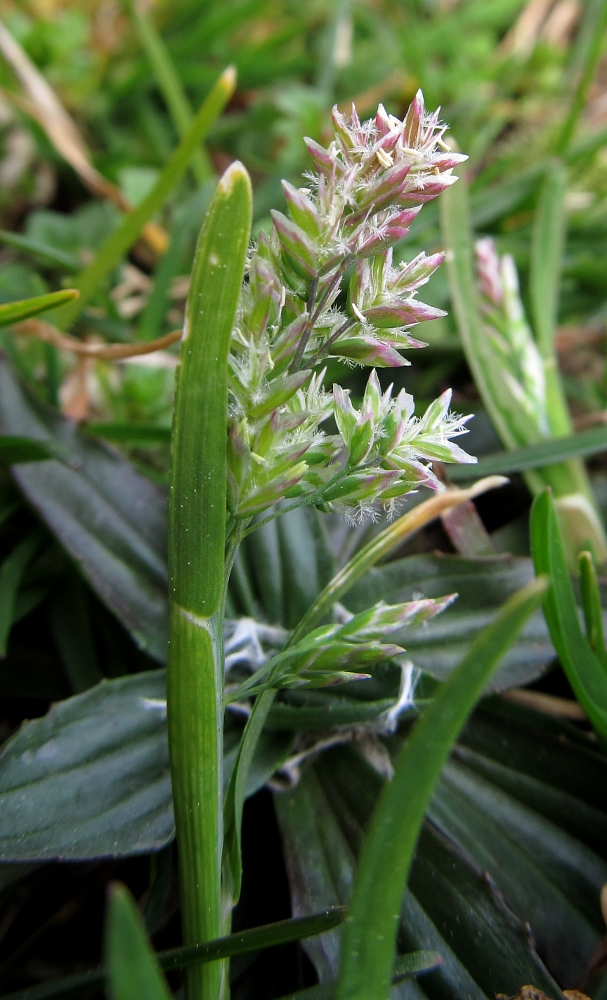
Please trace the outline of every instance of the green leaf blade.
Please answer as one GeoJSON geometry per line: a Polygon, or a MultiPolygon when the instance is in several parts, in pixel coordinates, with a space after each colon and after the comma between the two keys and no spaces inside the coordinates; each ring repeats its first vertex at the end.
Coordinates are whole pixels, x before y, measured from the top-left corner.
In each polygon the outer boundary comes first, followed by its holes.
{"type": "Polygon", "coordinates": [[[111,887],[106,935],[106,952],[110,995],[115,1000],[133,1000],[136,996],[146,1000],[171,1000],[171,994],[146,937],[141,920],[131,896],[125,886],[115,884],[111,887]]]}
{"type": "Polygon", "coordinates": [[[550,491],[546,491],[534,500],[531,517],[531,533],[532,551],[536,572],[545,574],[550,578],[551,585],[544,601],[544,612],[554,646],[573,689],[597,733],[603,739],[607,739],[607,677],[600,661],[593,651],[580,625],[572,586],[566,561],[554,503],[550,491]]]}
{"type": "Polygon", "coordinates": [[[362,851],[348,919],[344,929],[340,978],[337,994],[338,1000],[384,1000],[388,996],[397,923],[399,918],[403,891],[421,824],[434,787],[450,750],[493,669],[527,619],[539,605],[546,591],[547,581],[541,579],[533,582],[513,596],[504,607],[495,623],[479,635],[470,652],[425,712],[399,756],[392,782],[384,788],[362,851]]]}
{"type": "Polygon", "coordinates": [[[0,306],[0,327],[6,326],[15,323],[78,300],[80,292],[75,289],[67,289],[38,296],[28,299],[6,303],[0,306]]]}
{"type": "Polygon", "coordinates": [[[249,177],[243,166],[236,161],[226,172],[220,181],[198,241],[187,305],[174,411],[172,444],[173,460],[169,522],[171,544],[170,573],[170,597],[188,611],[209,617],[218,609],[223,587],[224,550],[226,507],[226,457],[227,367],[230,339],[242,283],[252,215],[252,195],[249,177]],[[192,560],[192,552],[204,554],[202,560],[192,560]]]}

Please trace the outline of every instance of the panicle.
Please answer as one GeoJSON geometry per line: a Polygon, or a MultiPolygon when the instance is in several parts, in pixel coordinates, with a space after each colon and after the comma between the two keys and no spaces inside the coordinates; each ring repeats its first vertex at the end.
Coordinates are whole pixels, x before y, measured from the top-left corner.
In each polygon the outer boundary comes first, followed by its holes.
{"type": "MultiPolygon", "coordinates": [[[[409,364],[401,352],[426,346],[410,334],[413,326],[445,315],[443,311],[420,301],[416,294],[443,261],[444,254],[418,254],[412,261],[393,266],[392,247],[405,236],[422,206],[456,180],[453,170],[465,157],[448,149],[438,112],[428,113],[419,91],[402,121],[379,106],[374,118],[362,124],[353,106],[351,116],[332,110],[333,138],[326,148],[311,138],[305,140],[314,168],[304,188],[282,181],[287,212],[273,211],[271,232],[262,232],[251,252],[232,340],[228,448],[230,513],[236,518],[250,518],[283,497],[304,499],[326,510],[339,510],[351,517],[374,516],[382,506],[392,512],[399,498],[422,484],[441,488],[431,468],[432,461],[474,461],[452,440],[465,431],[465,420],[451,416],[446,397],[416,419],[410,395],[382,393],[375,369],[409,364]],[[322,362],[329,357],[373,368],[360,409],[355,409],[348,392],[334,386],[332,395],[323,388],[322,362]],[[339,304],[346,271],[350,274],[345,308],[339,304]],[[320,426],[333,416],[338,433],[328,433],[320,426]]],[[[506,290],[503,298],[513,309],[514,297],[506,290]]]]}

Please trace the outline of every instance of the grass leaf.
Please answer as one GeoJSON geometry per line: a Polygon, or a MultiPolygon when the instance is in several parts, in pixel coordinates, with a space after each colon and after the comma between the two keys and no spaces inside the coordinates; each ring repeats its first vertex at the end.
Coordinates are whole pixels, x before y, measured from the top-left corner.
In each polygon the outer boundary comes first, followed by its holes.
{"type": "Polygon", "coordinates": [[[171,1000],[171,994],[147,939],[140,916],[130,893],[125,886],[115,883],[110,890],[105,942],[109,992],[113,1000],[133,1000],[136,996],[146,1000],[171,1000]]]}
{"type": "Polygon", "coordinates": [[[0,327],[21,321],[44,312],[52,310],[66,304],[75,302],[80,297],[77,289],[67,289],[23,300],[6,303],[0,306],[0,327]]]}
{"type": "Polygon", "coordinates": [[[548,585],[546,580],[540,578],[520,590],[503,607],[495,623],[480,633],[470,652],[433,700],[407,740],[397,760],[393,779],[383,790],[362,849],[347,920],[342,939],[341,963],[337,1000],[385,1000],[389,992],[396,934],[404,889],[424,815],[445,762],[470,712],[496,665],[512,643],[523,624],[539,605],[548,585]]]}
{"type": "Polygon", "coordinates": [[[607,427],[599,425],[565,437],[550,439],[509,451],[499,452],[480,458],[476,466],[456,465],[449,467],[449,477],[455,482],[465,481],[478,477],[536,469],[566,461],[571,458],[595,455],[607,451],[607,427]]]}
{"type": "Polygon", "coordinates": [[[531,537],[533,557],[537,573],[545,573],[549,578],[551,585],[544,602],[544,612],[554,646],[576,696],[587,714],[598,735],[607,741],[607,676],[599,659],[595,654],[581,627],[566,560],[554,502],[548,490],[534,500],[531,516],[531,537]]]}

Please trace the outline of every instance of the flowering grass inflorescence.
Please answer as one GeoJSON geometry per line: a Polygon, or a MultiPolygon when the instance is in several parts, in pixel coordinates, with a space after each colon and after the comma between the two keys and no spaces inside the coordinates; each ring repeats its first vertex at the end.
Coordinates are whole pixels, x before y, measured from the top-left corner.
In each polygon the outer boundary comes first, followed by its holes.
{"type": "Polygon", "coordinates": [[[438,488],[431,461],[474,462],[452,439],[465,432],[466,419],[449,414],[450,391],[434,402],[420,419],[414,416],[414,399],[403,390],[393,399],[390,389],[382,394],[376,372],[372,371],[359,412],[350,401],[348,392],[335,385],[332,394],[324,389],[322,362],[330,356],[374,368],[408,365],[400,351],[426,346],[409,334],[412,325],[444,315],[415,296],[443,260],[445,254],[421,255],[395,268],[392,264],[392,245],[402,238],[424,203],[436,197],[456,180],[451,170],[466,157],[448,150],[437,112],[427,115],[420,91],[402,121],[386,113],[381,104],[374,119],[361,124],[354,108],[348,122],[336,108],[333,112],[334,141],[325,149],[312,140],[305,140],[317,171],[307,176],[308,186],[297,189],[283,181],[289,216],[274,211],[271,234],[262,233],[249,258],[230,353],[229,475],[228,502],[234,525],[261,513],[282,497],[308,503],[357,518],[383,507],[392,513],[399,498],[422,485],[438,488]],[[345,309],[336,304],[347,272],[351,271],[345,309]],[[333,416],[338,433],[325,433],[320,426],[333,416]]]}
{"type": "Polygon", "coordinates": [[[526,318],[520,296],[518,276],[515,263],[511,255],[498,256],[492,239],[488,237],[477,241],[475,246],[478,289],[487,337],[485,344],[485,362],[493,376],[496,398],[509,416],[509,424],[515,435],[518,444],[527,444],[550,436],[547,409],[546,383],[543,361],[526,318]]]}

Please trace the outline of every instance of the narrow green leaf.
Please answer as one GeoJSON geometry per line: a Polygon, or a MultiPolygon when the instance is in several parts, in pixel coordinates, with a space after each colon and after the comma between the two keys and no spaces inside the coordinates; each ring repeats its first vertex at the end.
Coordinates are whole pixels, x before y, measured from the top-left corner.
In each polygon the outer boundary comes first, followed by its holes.
{"type": "Polygon", "coordinates": [[[532,237],[530,272],[530,293],[532,317],[539,349],[544,359],[552,358],[554,353],[554,335],[556,326],[563,252],[565,239],[566,217],[564,202],[566,190],[566,171],[560,161],[554,161],[545,172],[540,194],[532,237]]]}
{"type": "Polygon", "coordinates": [[[0,241],[17,249],[31,254],[41,259],[43,263],[64,269],[70,272],[77,272],[81,265],[76,257],[54,247],[23,235],[0,229],[0,241]]]}
{"type": "Polygon", "coordinates": [[[601,662],[594,652],[580,625],[572,586],[566,561],[554,502],[548,490],[534,500],[531,516],[531,537],[533,558],[537,573],[544,573],[549,577],[551,585],[544,601],[544,612],[554,646],[576,696],[586,712],[595,730],[600,737],[607,740],[607,678],[601,662]]]}
{"type": "Polygon", "coordinates": [[[338,1000],[385,1000],[389,991],[395,941],[403,893],[421,825],[435,785],[454,742],[494,668],[515,639],[520,628],[539,605],[547,587],[547,580],[539,579],[524,587],[505,604],[495,623],[480,633],[469,654],[439,692],[415,727],[398,757],[393,779],[383,790],[362,849],[349,912],[342,940],[341,966],[337,994],[338,1000]]]}
{"type": "Polygon", "coordinates": [[[79,291],[74,289],[67,289],[23,300],[10,302],[0,305],[0,327],[21,321],[44,312],[52,310],[68,303],[73,303],[79,299],[79,291]]]}
{"type": "Polygon", "coordinates": [[[219,607],[223,585],[226,505],[226,461],[227,363],[231,334],[242,282],[251,224],[251,187],[247,171],[236,161],[221,178],[198,241],[187,303],[174,409],[172,437],[173,459],[170,507],[170,598],[189,612],[210,617],[219,607]]]}
{"type": "Polygon", "coordinates": [[[142,922],[131,895],[125,886],[115,883],[110,890],[105,943],[109,993],[114,1000],[133,1000],[138,997],[147,1000],[171,1000],[171,994],[147,939],[142,922]]]}
{"type": "Polygon", "coordinates": [[[39,439],[22,436],[10,435],[0,435],[0,464],[11,465],[56,459],[72,467],[78,464],[76,459],[69,451],[50,439],[39,439]]]}
{"type": "Polygon", "coordinates": [[[79,300],[66,307],[56,318],[58,325],[64,330],[73,322],[95,292],[106,275],[117,265],[124,254],[136,240],[144,226],[163,203],[182,177],[195,151],[234,92],[236,77],[234,68],[229,67],[221,75],[164,168],[152,190],[140,204],[126,215],[118,227],[103,243],[94,260],[82,273],[76,283],[80,293],[79,300]]]}
{"type": "MultiPolygon", "coordinates": [[[[198,241],[186,309],[173,415],[171,479],[169,502],[169,565],[170,637],[167,693],[172,786],[179,853],[183,937],[185,944],[198,944],[222,934],[228,914],[222,896],[222,759],[224,662],[223,657],[223,627],[225,592],[226,482],[226,426],[228,407],[228,354],[243,279],[252,218],[252,194],[249,176],[240,162],[234,162],[220,179],[198,241]]],[[[209,967],[189,970],[187,991],[192,997],[217,995],[227,971],[219,962],[209,967]]]]}
{"type": "Polygon", "coordinates": [[[123,422],[97,422],[84,425],[83,429],[96,436],[118,443],[168,444],[171,436],[171,429],[167,427],[123,422]]]}
{"type": "MultiPolygon", "coordinates": [[[[169,971],[240,955],[320,935],[339,925],[345,917],[345,907],[336,907],[302,918],[285,920],[247,930],[197,946],[177,948],[158,953],[155,958],[162,969],[169,971]]],[[[106,973],[103,967],[84,973],[79,973],[0,996],[0,1000],[57,1000],[95,990],[106,982],[106,973]]],[[[411,974],[427,970],[431,965],[436,966],[438,957],[434,952],[419,952],[403,956],[405,968],[408,963],[411,967],[411,974]]],[[[129,1000],[148,1000],[148,994],[137,992],[129,995],[129,1000]]],[[[397,961],[394,972],[398,975],[402,967],[397,961]]]]}
{"type": "MultiPolygon", "coordinates": [[[[129,7],[141,43],[152,66],[159,86],[179,135],[183,136],[191,125],[193,114],[190,104],[163,39],[156,29],[152,20],[137,3],[130,0],[129,7]]],[[[213,170],[207,155],[199,148],[192,154],[192,170],[196,181],[200,186],[213,176],[213,170]]]]}
{"type": "Polygon", "coordinates": [[[577,36],[577,41],[573,54],[571,69],[575,85],[569,110],[556,145],[557,152],[562,155],[566,152],[570,145],[578,122],[585,105],[589,89],[602,51],[605,26],[607,22],[607,2],[603,0],[588,0],[582,24],[577,36]]]}
{"type": "Polygon", "coordinates": [[[605,645],[602,617],[601,598],[594,561],[591,552],[581,552],[579,558],[580,580],[581,595],[587,636],[590,646],[602,665],[607,675],[607,653],[605,645]]]}
{"type": "Polygon", "coordinates": [[[36,528],[14,547],[0,567],[0,657],[6,655],[7,642],[14,617],[16,597],[23,575],[28,564],[41,546],[44,536],[42,529],[36,528]]]}
{"type": "Polygon", "coordinates": [[[536,469],[566,461],[571,458],[592,456],[607,451],[607,426],[598,426],[564,437],[551,439],[509,451],[499,452],[480,458],[477,465],[454,465],[449,468],[449,477],[455,482],[466,481],[477,477],[536,469]]]}

